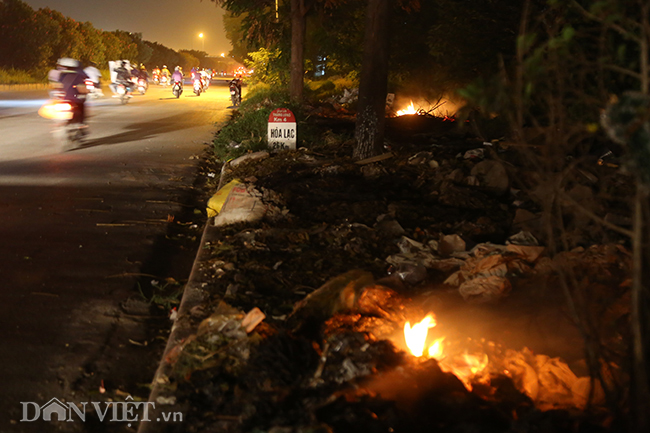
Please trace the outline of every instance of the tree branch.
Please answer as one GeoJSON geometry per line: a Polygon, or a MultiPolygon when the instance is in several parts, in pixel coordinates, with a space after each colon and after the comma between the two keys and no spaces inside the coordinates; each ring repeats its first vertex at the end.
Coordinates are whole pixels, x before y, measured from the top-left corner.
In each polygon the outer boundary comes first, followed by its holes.
{"type": "MultiPolygon", "coordinates": [[[[592,13],[588,11],[581,5],[574,0],[572,0],[571,5],[575,7],[581,13],[586,17],[592,20],[599,22],[604,25],[616,31],[621,35],[626,38],[630,39],[638,43],[641,43],[641,38],[623,27],[615,23],[607,22],[603,19],[592,13]]],[[[641,30],[641,25],[638,23],[630,20],[629,24],[634,27],[641,30]]]]}

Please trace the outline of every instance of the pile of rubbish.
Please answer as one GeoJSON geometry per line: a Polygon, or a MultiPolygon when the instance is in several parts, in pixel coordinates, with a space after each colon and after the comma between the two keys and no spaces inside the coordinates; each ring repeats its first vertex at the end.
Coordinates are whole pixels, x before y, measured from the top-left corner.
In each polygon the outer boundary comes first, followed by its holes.
{"type": "MultiPolygon", "coordinates": [[[[199,304],[173,318],[178,325],[192,330],[164,356],[170,372],[158,381],[163,384],[160,402],[171,403],[186,414],[183,431],[266,432],[428,432],[434,428],[458,431],[522,431],[534,425],[566,432],[567,425],[604,429],[607,416],[603,385],[589,377],[584,359],[565,361],[560,356],[535,352],[527,346],[510,347],[497,339],[468,337],[452,333],[445,335],[444,348],[438,355],[416,356],[405,346],[404,323],[421,319],[430,307],[422,299],[451,299],[462,317],[464,308],[491,310],[511,299],[536,304],[541,286],[553,286],[570,262],[587,274],[590,263],[601,268],[601,274],[589,274],[590,284],[615,288],[604,292],[619,300],[625,297],[630,254],[620,242],[589,247],[591,238],[582,228],[571,234],[571,248],[560,258],[550,257],[538,202],[515,188],[506,150],[469,138],[411,131],[427,146],[405,144],[371,160],[357,161],[328,153],[328,146],[340,149],[340,143],[329,142],[311,149],[247,155],[224,166],[219,190],[207,205],[210,220],[200,267],[199,304]]],[[[574,202],[597,201],[593,195],[574,190],[574,202]]],[[[610,313],[619,319],[627,314],[620,308],[610,313]]],[[[550,308],[563,309],[554,295],[550,308]]],[[[442,329],[445,309],[439,319],[442,329]]]]}

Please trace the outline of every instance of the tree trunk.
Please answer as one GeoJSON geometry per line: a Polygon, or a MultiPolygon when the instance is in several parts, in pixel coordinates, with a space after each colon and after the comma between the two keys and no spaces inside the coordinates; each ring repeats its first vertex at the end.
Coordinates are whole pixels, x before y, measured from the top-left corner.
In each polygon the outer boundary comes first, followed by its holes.
{"type": "Polygon", "coordinates": [[[358,107],[355,134],[356,144],[353,154],[355,159],[364,159],[381,153],[383,148],[388,68],[388,32],[389,0],[369,0],[367,10],[366,24],[364,42],[364,52],[360,82],[358,107]]]}
{"type": "Polygon", "coordinates": [[[303,100],[304,60],[304,49],[306,21],[306,9],[304,0],[291,0],[291,24],[292,30],[291,53],[290,76],[290,84],[289,88],[291,101],[299,103],[303,100]]]}

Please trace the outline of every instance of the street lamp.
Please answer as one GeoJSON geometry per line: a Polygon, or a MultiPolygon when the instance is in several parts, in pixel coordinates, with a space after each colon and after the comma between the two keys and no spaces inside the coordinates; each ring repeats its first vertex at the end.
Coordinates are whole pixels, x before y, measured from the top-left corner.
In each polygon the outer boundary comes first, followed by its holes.
{"type": "Polygon", "coordinates": [[[199,35],[198,35],[202,42],[202,51],[205,51],[204,46],[204,35],[203,33],[199,33],[199,35]]]}

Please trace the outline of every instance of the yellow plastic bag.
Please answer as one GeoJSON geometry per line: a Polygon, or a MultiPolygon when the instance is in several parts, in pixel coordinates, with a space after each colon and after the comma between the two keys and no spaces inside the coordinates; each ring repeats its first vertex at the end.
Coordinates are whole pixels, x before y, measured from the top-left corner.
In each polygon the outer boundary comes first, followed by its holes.
{"type": "Polygon", "coordinates": [[[208,200],[207,207],[207,214],[209,218],[216,216],[221,210],[233,188],[242,184],[238,179],[234,179],[220,189],[208,200]]]}

